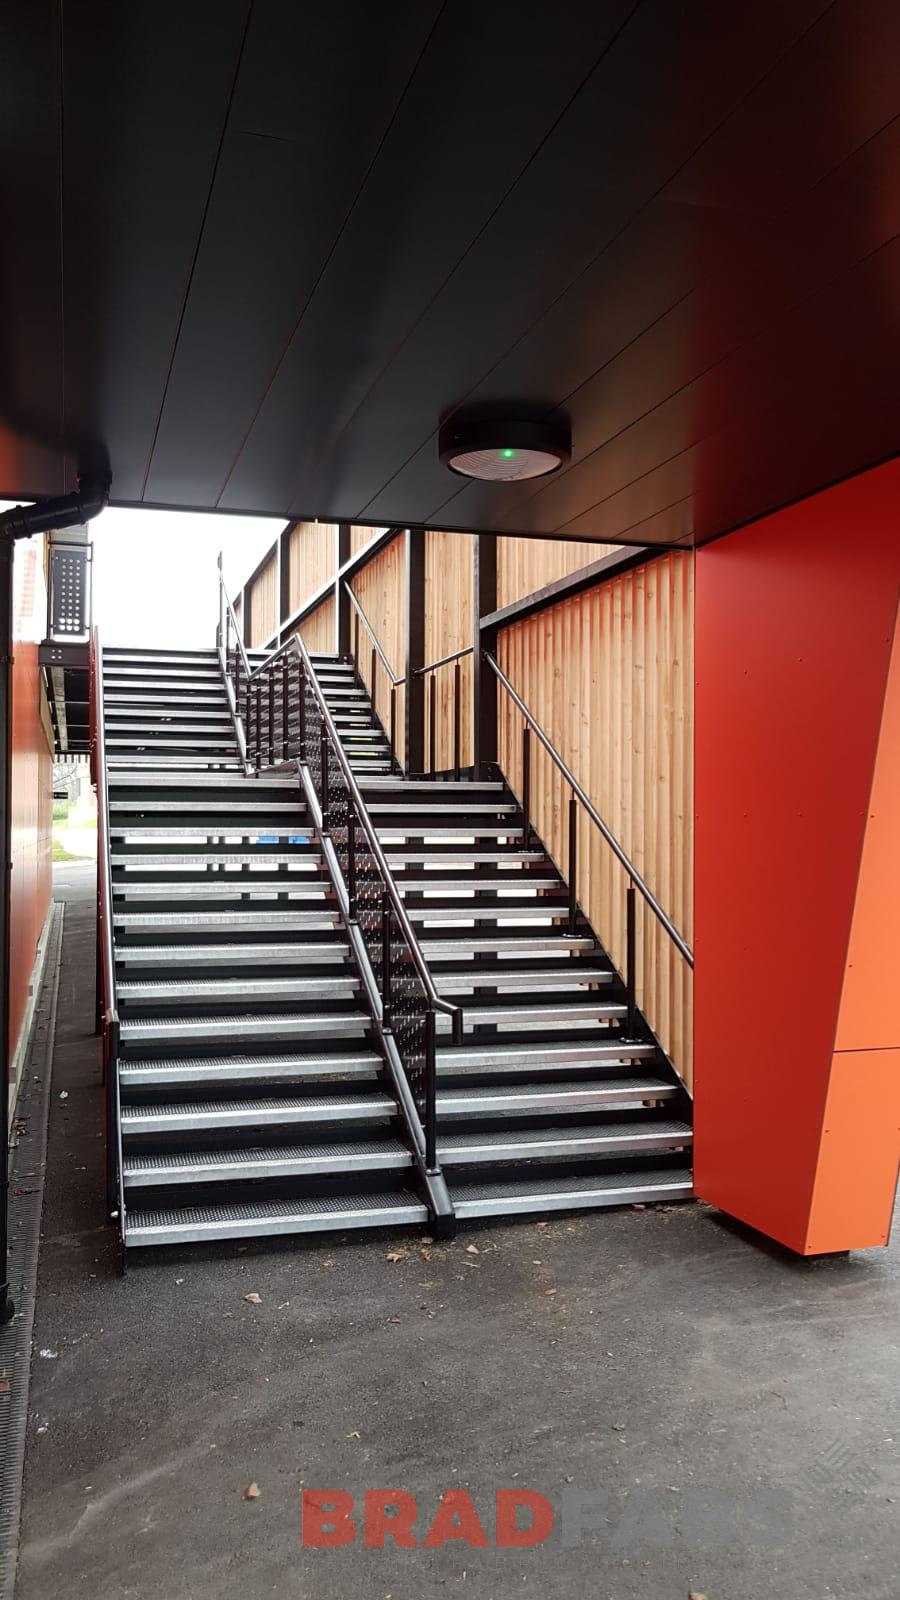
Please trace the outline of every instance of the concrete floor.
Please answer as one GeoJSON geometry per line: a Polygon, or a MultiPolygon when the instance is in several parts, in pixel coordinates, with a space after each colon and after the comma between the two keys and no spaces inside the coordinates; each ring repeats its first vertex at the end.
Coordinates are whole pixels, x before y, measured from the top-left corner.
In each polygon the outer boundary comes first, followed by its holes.
{"type": "Polygon", "coordinates": [[[19,1599],[253,1600],[271,1594],[332,1600],[423,1600],[457,1594],[493,1600],[524,1594],[598,1600],[768,1600],[898,1600],[900,1563],[900,1249],[803,1264],[739,1231],[700,1205],[465,1230],[454,1244],[432,1247],[409,1235],[155,1257],[118,1278],[101,1207],[102,1136],[97,1053],[92,1034],[92,868],[61,867],[57,892],[67,907],[31,1398],[19,1599]],[[553,1503],[557,1523],[534,1549],[475,1548],[458,1540],[435,1549],[302,1548],[298,1529],[300,1489],[404,1489],[418,1496],[420,1538],[444,1489],[467,1487],[492,1539],[496,1488],[537,1489],[553,1503]]]}

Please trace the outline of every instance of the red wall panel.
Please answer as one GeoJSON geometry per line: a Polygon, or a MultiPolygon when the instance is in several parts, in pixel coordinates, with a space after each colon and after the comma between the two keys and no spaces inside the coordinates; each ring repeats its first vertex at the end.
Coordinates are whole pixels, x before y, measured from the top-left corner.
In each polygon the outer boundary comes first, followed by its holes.
{"type": "Polygon", "coordinates": [[[52,888],[52,759],[41,717],[41,685],[37,641],[43,634],[46,611],[46,595],[43,572],[43,540],[34,539],[17,545],[15,556],[12,752],[11,876],[10,1053],[15,1050],[26,1009],[38,941],[50,903],[52,888]]]}
{"type": "MultiPolygon", "coordinates": [[[[831,1205],[828,1225],[809,1232],[820,1163],[841,997],[883,714],[900,584],[900,462],[893,462],[740,530],[696,553],[696,930],[695,1012],[696,1182],[699,1195],[798,1251],[850,1248],[861,1243],[847,1210],[831,1205]]],[[[867,1137],[877,1143],[878,1101],[846,1144],[857,1153],[844,1181],[865,1185],[860,1153],[867,1137]]],[[[856,1103],[845,1082],[833,1105],[856,1103]]]]}

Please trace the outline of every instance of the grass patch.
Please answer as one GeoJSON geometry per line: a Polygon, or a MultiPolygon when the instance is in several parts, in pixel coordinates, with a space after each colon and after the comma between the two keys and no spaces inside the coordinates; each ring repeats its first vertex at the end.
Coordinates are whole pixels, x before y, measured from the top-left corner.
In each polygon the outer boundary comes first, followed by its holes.
{"type": "Polygon", "coordinates": [[[58,838],[54,836],[52,842],[52,862],[70,862],[85,859],[73,855],[64,848],[58,838]]]}

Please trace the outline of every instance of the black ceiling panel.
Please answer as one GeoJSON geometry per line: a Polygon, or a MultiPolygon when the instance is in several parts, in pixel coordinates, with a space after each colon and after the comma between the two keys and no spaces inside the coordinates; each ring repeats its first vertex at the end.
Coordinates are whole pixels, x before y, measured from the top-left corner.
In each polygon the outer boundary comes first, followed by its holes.
{"type": "Polygon", "coordinates": [[[900,227],[900,7],[895,0],[777,0],[726,6],[713,0],[423,0],[333,0],[327,7],[291,0],[36,1],[2,7],[0,150],[8,219],[3,238],[0,495],[58,493],[97,448],[110,454],[114,500],[672,544],[706,538],[900,450],[900,306],[896,292],[900,227]],[[437,461],[436,423],[461,405],[569,416],[575,441],[572,464],[553,478],[505,487],[465,483],[437,461]]]}

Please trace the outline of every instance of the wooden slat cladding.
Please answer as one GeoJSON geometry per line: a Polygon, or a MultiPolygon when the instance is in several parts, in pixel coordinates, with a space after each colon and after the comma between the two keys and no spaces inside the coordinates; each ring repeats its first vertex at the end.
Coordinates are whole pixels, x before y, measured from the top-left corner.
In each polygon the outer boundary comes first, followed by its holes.
{"type": "Polygon", "coordinates": [[[289,584],[289,613],[294,614],[305,601],[326,583],[334,579],[337,561],[337,523],[299,522],[291,529],[288,540],[289,584]]]}
{"type": "Polygon", "coordinates": [[[334,599],[332,594],[299,623],[298,632],[309,650],[313,653],[333,654],[336,650],[336,636],[334,599]]]}
{"type": "Polygon", "coordinates": [[[374,538],[384,532],[385,528],[358,526],[360,525],[352,525],[350,531],[350,555],[354,556],[367,546],[374,538]]]}
{"type": "Polygon", "coordinates": [[[573,573],[621,547],[617,545],[554,540],[501,537],[497,539],[497,604],[500,608],[539,590],[547,585],[573,573]]]}
{"type": "MultiPolygon", "coordinates": [[[[405,675],[407,624],[406,586],[406,532],[399,534],[352,578],[352,588],[396,677],[405,675]]],[[[386,730],[390,730],[390,686],[381,661],[376,663],[374,696],[375,708],[386,730]]],[[[359,670],[366,686],[372,694],[371,640],[361,622],[359,628],[359,670]]],[[[403,762],[404,749],[405,685],[396,688],[395,724],[396,728],[395,753],[403,762]]],[[[356,627],[355,614],[351,618],[351,640],[356,627]]]]}
{"type": "MultiPolygon", "coordinates": [[[[425,662],[429,663],[472,644],[473,612],[473,567],[474,539],[467,535],[431,531],[426,533],[426,585],[425,662]]],[[[457,682],[453,663],[449,663],[435,672],[435,770],[448,771],[454,764],[454,705],[457,682]]],[[[473,762],[473,675],[472,656],[460,660],[460,763],[463,768],[473,762]]],[[[425,698],[425,741],[426,761],[430,760],[431,714],[430,674],[426,674],[425,698]]]]}
{"type": "Polygon", "coordinates": [[[256,577],[250,590],[249,618],[251,635],[249,643],[251,648],[256,648],[266,643],[278,626],[278,577],[276,557],[274,553],[256,577]]]}
{"type": "MultiPolygon", "coordinates": [[[[693,554],[673,552],[502,630],[498,642],[499,663],[686,941],[692,943],[693,777],[693,554]]],[[[638,895],[638,1001],[683,1077],[691,1079],[691,971],[638,895]]],[[[580,903],[621,970],[625,961],[625,894],[628,878],[598,831],[579,807],[577,890],[580,903]]],[[[535,826],[563,872],[568,870],[568,788],[552,762],[532,736],[531,808],[535,826]]],[[[522,719],[503,689],[499,688],[499,743],[501,764],[519,797],[522,792],[522,719]]]]}

